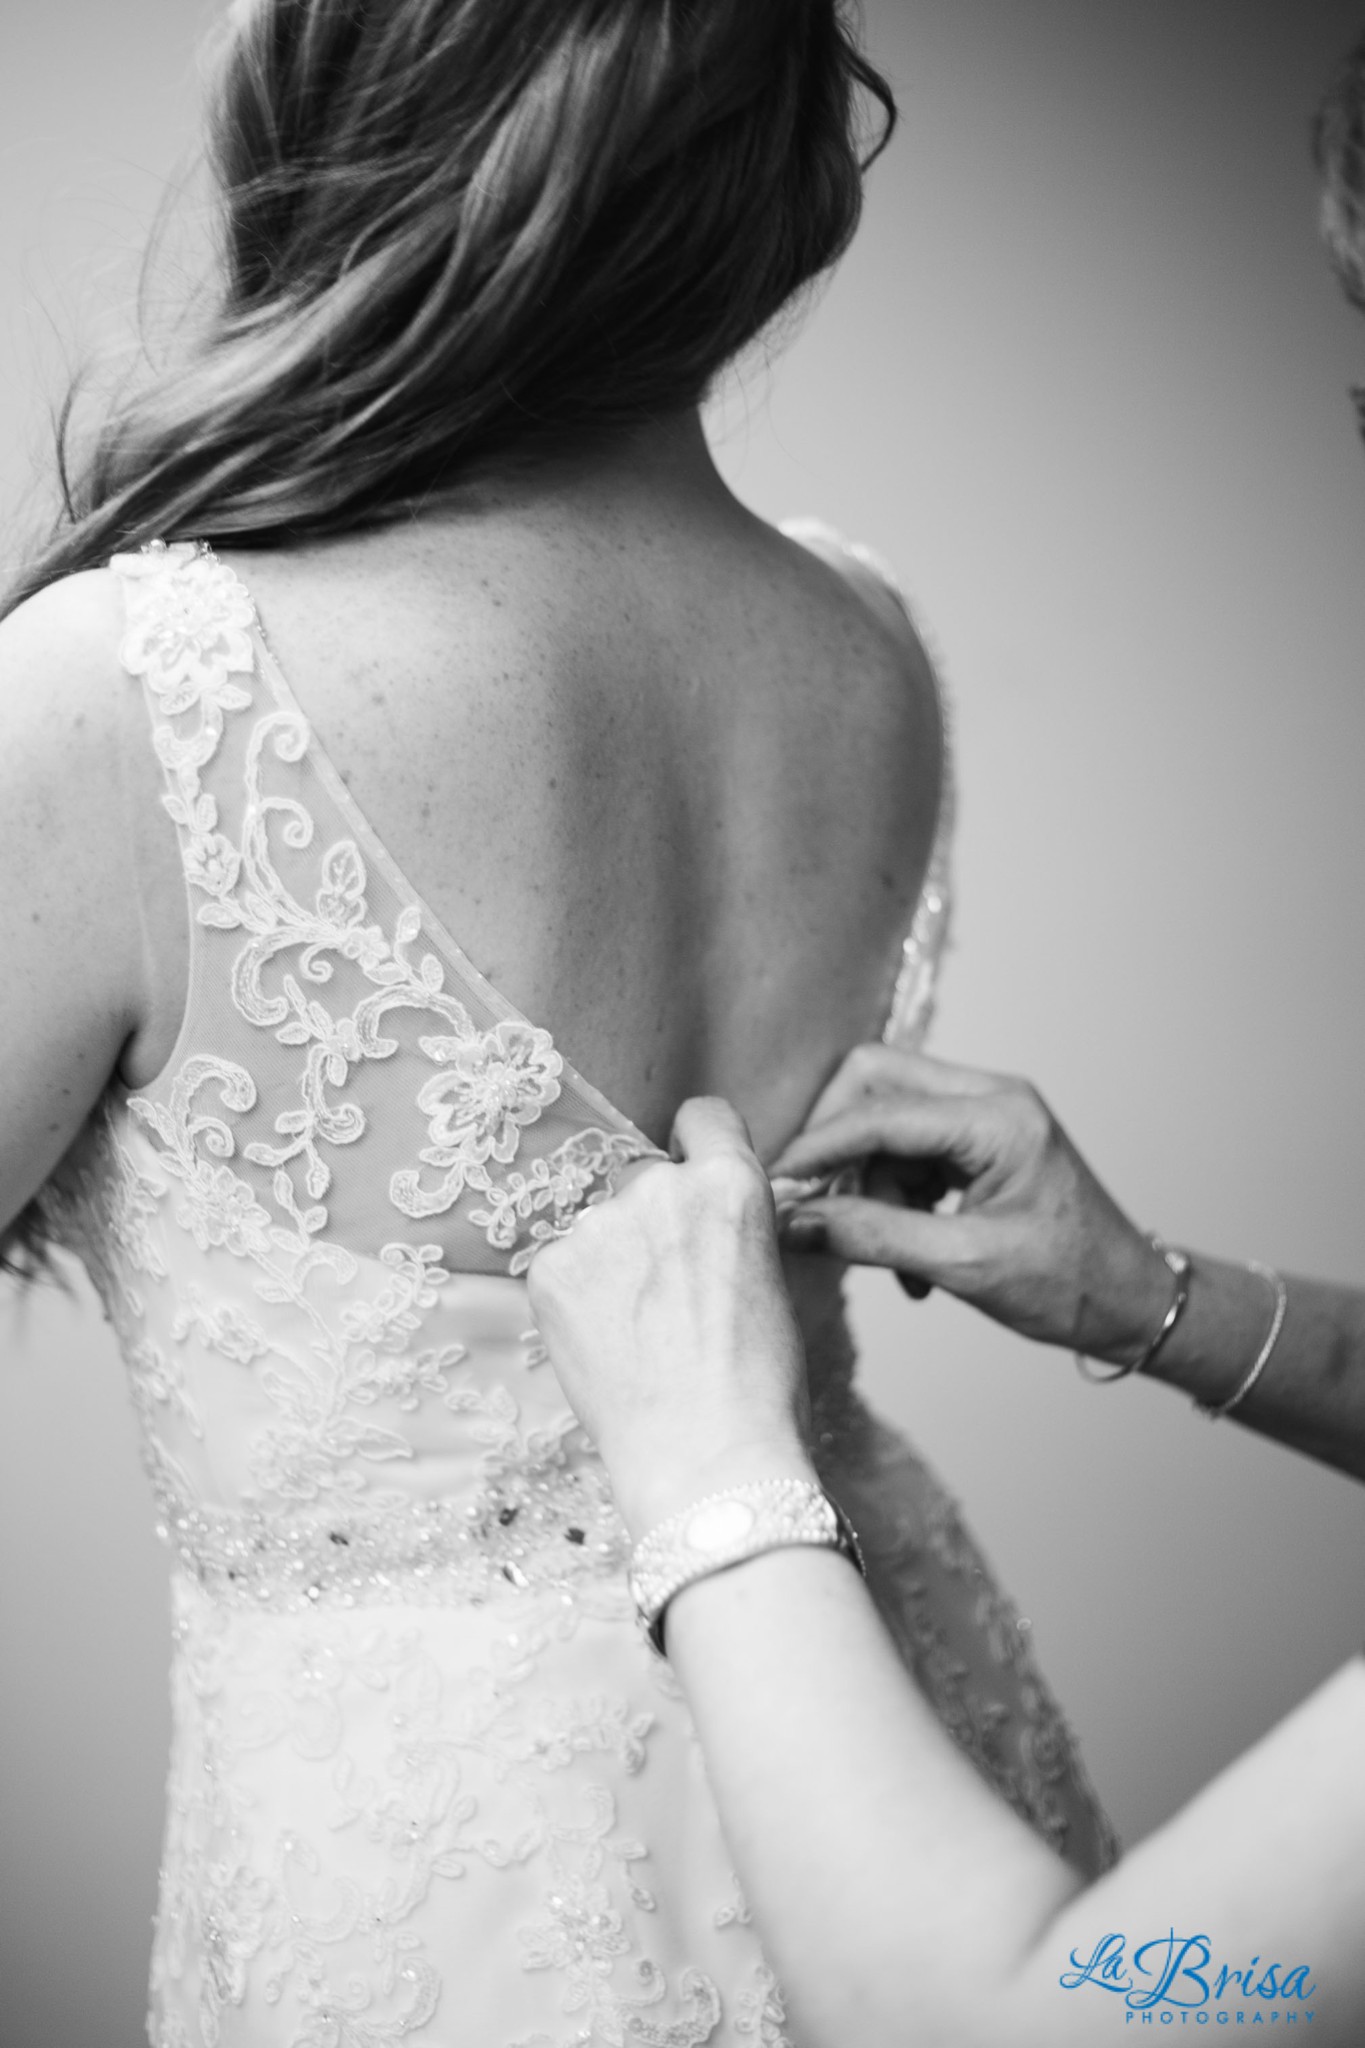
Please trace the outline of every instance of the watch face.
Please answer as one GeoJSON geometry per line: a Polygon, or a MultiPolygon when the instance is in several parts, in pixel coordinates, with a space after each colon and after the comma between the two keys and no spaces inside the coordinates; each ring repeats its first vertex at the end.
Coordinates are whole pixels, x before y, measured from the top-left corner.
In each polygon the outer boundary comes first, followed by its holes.
{"type": "Polygon", "coordinates": [[[683,1539],[689,1549],[706,1554],[718,1552],[744,1539],[754,1527],[757,1513],[748,1503],[737,1500],[720,1500],[701,1506],[688,1518],[683,1531],[683,1539]]]}

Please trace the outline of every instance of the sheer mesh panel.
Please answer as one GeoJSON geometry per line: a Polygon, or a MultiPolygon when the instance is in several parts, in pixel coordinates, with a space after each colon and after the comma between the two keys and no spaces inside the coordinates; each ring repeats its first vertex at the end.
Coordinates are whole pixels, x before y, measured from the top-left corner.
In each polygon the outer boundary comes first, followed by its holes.
{"type": "Polygon", "coordinates": [[[170,810],[179,832],[193,921],[189,994],[179,1042],[162,1076],[139,1094],[142,1112],[165,1140],[206,1114],[217,1119],[219,1145],[264,1210],[363,1256],[418,1228],[452,1271],[519,1274],[538,1243],[565,1230],[582,1204],[608,1194],[621,1165],[656,1150],[626,1119],[564,1063],[547,1032],[527,1021],[481,977],[395,866],[354,805],[261,640],[250,597],[237,577],[206,550],[183,545],[116,560],[129,597],[124,665],[145,682],[170,810]],[[186,1101],[185,1058],[205,1067],[186,1101]]]}
{"type": "MultiPolygon", "coordinates": [[[[129,602],[123,664],[144,683],[182,853],[193,921],[189,993],[178,1044],[163,1074],[137,1098],[145,1121],[182,1143],[204,1117],[220,1154],[279,1224],[369,1255],[418,1226],[450,1270],[518,1275],[538,1244],[566,1229],[583,1203],[607,1196],[621,1167],[656,1148],[562,1059],[546,1031],[530,1023],[483,978],[397,868],[350,798],[262,640],[249,592],[207,549],[184,544],[115,559],[129,602]]],[[[926,1030],[949,911],[950,779],[945,758],[944,795],[931,864],[907,938],[885,1035],[889,1043],[918,1043],[926,1030]]],[[[784,530],[834,564],[870,573],[910,614],[885,564],[815,521],[791,521],[784,530]]]]}

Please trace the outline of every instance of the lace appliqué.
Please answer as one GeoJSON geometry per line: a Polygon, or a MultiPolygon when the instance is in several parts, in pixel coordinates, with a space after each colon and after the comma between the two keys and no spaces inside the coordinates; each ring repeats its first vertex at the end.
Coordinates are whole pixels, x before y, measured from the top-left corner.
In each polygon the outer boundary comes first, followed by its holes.
{"type": "Polygon", "coordinates": [[[755,1985],[740,1996],[734,2027],[735,2033],[754,2043],[756,2048],[794,2048],[785,2030],[785,2007],[775,1976],[764,1966],[758,1966],[755,1985]]]}
{"type": "Polygon", "coordinates": [[[477,1876],[502,1890],[515,1944],[499,1968],[554,1980],[552,1997],[572,2032],[518,2037],[558,2048],[702,2048],[715,2037],[724,2009],[716,1983],[695,1965],[668,1972],[647,1953],[655,1906],[645,1845],[618,1826],[618,1798],[594,1769],[601,1759],[624,1787],[645,1768],[657,1720],[614,1699],[545,1697],[530,1683],[577,1626],[569,1611],[527,1620],[488,1643],[485,1658],[460,1667],[458,1687],[417,1628],[323,1613],[283,1643],[274,1630],[183,1587],[178,1602],[177,1746],[170,1783],[170,1818],[154,1977],[165,2020],[153,2040],[199,2047],[219,2040],[227,2016],[256,1994],[279,2013],[291,2048],[394,2048],[437,2016],[444,1985],[427,1947],[444,1894],[458,1900],[477,1876]],[[264,1791],[284,1769],[314,1823],[270,1832],[264,1791]],[[184,2029],[185,1991],[194,1989],[197,2033],[184,2029]]]}
{"type": "MultiPolygon", "coordinates": [[[[600,1462],[563,1402],[512,1276],[648,1146],[568,1069],[545,1031],[503,1011],[355,815],[263,649],[249,596],[205,551],[182,546],[119,562],[129,605],[124,660],[145,686],[196,922],[191,1006],[171,1071],[132,1098],[117,1091],[44,1198],[56,1234],[84,1256],[118,1329],[176,1575],[175,1738],[154,1972],[155,2048],[221,2048],[246,2036],[275,2048],[408,2048],[456,2030],[486,2048],[700,2048],[721,2039],[787,2048],[781,2002],[734,1884],[676,1680],[641,1647],[624,1582],[626,1541],[600,1462]]],[[[894,1453],[846,1389],[851,1365],[837,1315],[804,1310],[816,1379],[832,1382],[816,1431],[879,1569],[890,1623],[940,1713],[1007,1796],[1080,1810],[1064,1726],[917,1461],[894,1453]]],[[[926,924],[917,940],[930,983],[937,940],[926,924]]]]}
{"type": "MultiPolygon", "coordinates": [[[[121,656],[129,672],[142,678],[159,711],[153,742],[170,784],[162,802],[180,829],[185,880],[200,896],[198,923],[244,935],[231,975],[232,1002],[243,1017],[301,1055],[299,1105],[275,1117],[276,1145],[254,1140],[243,1151],[248,1162],[274,1170],[274,1198],[293,1223],[314,1234],[326,1224],[332,1149],[357,1143],[367,1127],[364,1112],[342,1092],[358,1063],[392,1058],[400,1046],[383,1028],[384,1017],[401,1008],[435,1016],[444,1028],[417,1041],[424,1055],[443,1070],[418,1088],[415,1105],[429,1122],[421,1163],[444,1170],[439,1184],[425,1185],[418,1168],[397,1171],[389,1188],[394,1207],[415,1220],[446,1212],[468,1189],[486,1198],[471,1216],[514,1275],[524,1271],[539,1244],[567,1229],[583,1201],[610,1195],[618,1168],[650,1148],[633,1132],[580,1131],[525,1172],[500,1178],[491,1169],[514,1161],[523,1134],[559,1096],[562,1062],[547,1032],[519,1019],[504,1019],[482,1032],[446,983],[446,969],[434,952],[410,956],[423,927],[420,909],[406,905],[387,934],[369,915],[366,866],[354,839],[341,839],[321,853],[313,902],[305,904],[285,886],[271,851],[273,829],[294,852],[309,848],[316,826],[303,802],[265,787],[269,757],[297,764],[311,743],[307,723],[296,709],[280,705],[257,719],[246,750],[244,811],[239,842],[221,831],[217,804],[201,777],[223,740],[226,715],[253,707],[255,607],[237,578],[203,549],[154,545],[141,556],[117,560],[128,589],[128,623],[121,656]],[[348,1014],[334,1014],[319,996],[344,960],[370,985],[348,1014]],[[292,1176],[297,1167],[308,1206],[300,1209],[292,1176]],[[276,989],[265,988],[266,970],[280,971],[276,989]]],[[[186,1197],[215,1241],[236,1246],[271,1223],[248,1189],[225,1170],[202,1166],[186,1172],[186,1197]]],[[[237,1069],[226,1106],[244,1110],[255,1100],[250,1078],[237,1069]]]]}

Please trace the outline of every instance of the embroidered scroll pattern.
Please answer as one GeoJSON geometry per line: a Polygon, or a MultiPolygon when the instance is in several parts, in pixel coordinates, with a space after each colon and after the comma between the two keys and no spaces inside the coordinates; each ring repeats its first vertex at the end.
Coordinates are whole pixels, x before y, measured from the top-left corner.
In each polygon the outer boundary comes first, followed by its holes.
{"type": "MultiPolygon", "coordinates": [[[[547,1032],[514,1017],[481,1031],[447,984],[447,968],[432,950],[413,956],[423,925],[417,906],[402,907],[389,933],[369,916],[366,865],[353,838],[338,839],[319,855],[314,900],[304,903],[285,885],[272,854],[272,831],[297,853],[312,846],[316,821],[298,797],[269,792],[269,759],[297,764],[310,746],[308,724],[293,707],[278,705],[258,717],[247,744],[241,834],[227,835],[202,774],[222,743],[226,718],[253,709],[255,609],[239,580],[207,552],[184,544],[117,561],[130,595],[122,664],[143,682],[159,713],[153,740],[170,785],[163,802],[181,832],[184,869],[200,925],[242,934],[231,972],[231,998],[241,1016],[299,1054],[299,1105],[277,1115],[275,1144],[255,1140],[244,1149],[247,1161],[274,1170],[272,1193],[290,1228],[312,1236],[324,1230],[335,1149],[355,1144],[366,1131],[364,1112],[344,1093],[353,1068],[363,1061],[391,1059],[400,1047],[383,1023],[396,1010],[418,1011],[442,1026],[418,1038],[421,1052],[441,1070],[416,1091],[428,1138],[416,1165],[393,1174],[389,1192],[393,1207],[414,1221],[445,1213],[468,1191],[484,1199],[471,1216],[514,1276],[524,1272],[537,1245],[567,1229],[582,1203],[607,1197],[619,1168],[653,1149],[631,1131],[581,1130],[523,1171],[495,1173],[516,1159],[523,1135],[560,1096],[563,1062],[547,1032]],[[347,1012],[335,1013],[320,996],[345,961],[368,987],[347,1012]],[[292,1179],[302,1171],[303,1208],[292,1179]],[[441,1169],[434,1185],[421,1167],[441,1169]]],[[[205,1210],[238,1207],[243,1226],[252,1226],[260,1208],[229,1168],[197,1174],[187,1196],[205,1210]]],[[[229,1108],[249,1108],[250,1077],[233,1076],[229,1108]]],[[[205,1128],[204,1142],[222,1158],[222,1133],[205,1128]]]]}
{"type": "MultiPolygon", "coordinates": [[[[121,1337],[158,1504],[177,1561],[174,1743],[150,2024],[153,2048],[464,2048],[463,1999],[485,1997],[476,2048],[788,2048],[782,2003],[733,1880],[677,1685],[638,1640],[624,1586],[625,1537],[599,1461],[558,1394],[535,1331],[489,1334],[487,1301],[435,1236],[457,1220],[507,1280],[648,1146],[635,1133],[564,1114],[574,1080],[546,1031],[515,1015],[479,1025],[457,956],[423,940],[423,913],[384,878],[395,907],[381,919],[360,834],[305,797],[311,735],[296,705],[263,686],[251,598],[207,551],[181,545],[119,560],[129,606],[124,665],[145,684],[195,918],[199,981],[172,1070],[149,1090],[110,1099],[83,1152],[47,1193],[54,1229],[85,1257],[121,1337]],[[365,1249],[334,1224],[340,1199],[367,1171],[362,1080],[382,1073],[404,1141],[382,1191],[394,1228],[365,1249]],[[426,1476],[432,1448],[460,1458],[458,1484],[426,1476]],[[547,1146],[548,1114],[570,1133],[547,1146]]],[[[834,1346],[821,1444],[871,1531],[891,1623],[940,1714],[999,1788],[1057,1841],[1087,1800],[1065,1736],[1003,1603],[917,1460],[887,1461],[847,1390],[852,1361],[834,1346]]],[[[941,902],[905,956],[928,962],[942,936],[941,902]]],[[[901,1019],[917,1029],[919,992],[901,1019]]]]}

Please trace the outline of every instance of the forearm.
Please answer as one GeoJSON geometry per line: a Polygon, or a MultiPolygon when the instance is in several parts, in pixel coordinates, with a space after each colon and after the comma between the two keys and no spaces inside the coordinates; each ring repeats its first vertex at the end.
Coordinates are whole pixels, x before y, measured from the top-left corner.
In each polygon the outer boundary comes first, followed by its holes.
{"type": "Polygon", "coordinates": [[[902,1665],[863,1584],[846,1560],[826,1551],[789,1548],[689,1586],[671,1605],[667,1624],[668,1653],[687,1694],[736,1867],[790,2006],[794,2036],[809,2048],[893,2048],[998,2043],[996,2002],[1038,1934],[1081,1881],[991,1792],[941,1727],[902,1665]]]}
{"type": "MultiPolygon", "coordinates": [[[[1292,1277],[1287,1280],[1287,1308],[1283,1327],[1268,1366],[1232,1416],[1244,1425],[1358,1478],[1365,1478],[1365,1291],[1292,1277]]],[[[1206,1406],[1218,1406],[1236,1390],[1258,1354],[1270,1327],[1275,1298],[1265,1280],[1248,1268],[1196,1254],[1186,1312],[1148,1370],[1149,1376],[1181,1389],[1206,1406]]]]}
{"type": "Polygon", "coordinates": [[[1365,1984],[1358,1932],[1365,1919],[1365,1666],[1360,1659],[1105,1879],[1088,1888],[990,1791],[948,1736],[902,1667],[865,1590],[845,1561],[827,1552],[787,1549],[702,1581],[679,1595],[669,1613],[668,1650],[689,1698],[736,1866],[791,2006],[796,2035],[811,2048],[934,2048],[1093,2048],[1103,1991],[1060,1987],[1073,1953],[1088,1958],[1107,1935],[1122,1929],[1133,1946],[1167,1933],[1208,1936],[1216,1963],[1242,1969],[1256,1954],[1287,1969],[1303,1961],[1319,1984],[1318,2040],[1358,2041],[1365,1984]]]}
{"type": "MultiPolygon", "coordinates": [[[[1151,1242],[1107,1192],[1041,1097],[1029,1085],[878,1046],[857,1049],[831,1083],[808,1126],[773,1168],[797,1192],[854,1162],[877,1161],[883,1178],[904,1168],[916,1197],[909,1205],[844,1195],[803,1200],[786,1225],[791,1240],[854,1262],[888,1265],[921,1285],[943,1288],[1028,1338],[1128,1366],[1145,1353],[1171,1304],[1171,1276],[1151,1242]],[[919,1207],[930,1168],[962,1197],[955,1210],[936,1212],[919,1207]]],[[[1266,1369],[1234,1414],[1244,1424],[1356,1477],[1365,1478],[1365,1291],[1293,1278],[1283,1327],[1266,1369]]],[[[1271,1288],[1255,1271],[1196,1254],[1186,1310],[1145,1371],[1215,1408],[1236,1392],[1268,1338],[1275,1304],[1271,1288]]]]}
{"type": "MultiPolygon", "coordinates": [[[[1071,1962],[1118,1928],[1138,1945],[1171,1929],[1216,1937],[1228,1966],[1245,1971],[1252,1957],[1310,1966],[1325,1986],[1316,2039],[1358,2044],[1365,1995],[1365,1661],[1354,1664],[1172,1824],[1091,1890],[986,1786],[916,1690],[855,1571],[829,1549],[771,1551],[686,1585],[667,1606],[667,1646],[690,1703],[737,1868],[792,2003],[802,2048],[1093,2048],[1106,1990],[1060,1983],[1071,1962]]],[[[700,1102],[679,1113],[683,1166],[656,1165],[539,1255],[531,1273],[533,1307],[567,1392],[599,1445],[636,1538],[710,1492],[764,1477],[812,1477],[801,1437],[800,1342],[777,1264],[767,1183],[730,1110],[700,1102]]],[[[1169,1273],[1111,1203],[1112,1242],[1145,1255],[1094,1260],[1081,1247],[1049,1290],[1047,1262],[1024,1259],[1021,1285],[967,1258],[981,1218],[919,1216],[841,1199],[827,1205],[900,1259],[884,1228],[887,1214],[960,1255],[933,1270],[977,1273],[984,1307],[1036,1336],[1141,1343],[1169,1304],[1169,1273]],[[1088,1331],[1072,1311],[1110,1293],[1107,1275],[1132,1272],[1135,1339],[1109,1318],[1088,1331]]],[[[1191,1375],[1231,1364],[1242,1375],[1264,1339],[1239,1274],[1206,1261],[1206,1294],[1183,1333],[1191,1375]]],[[[1340,1377],[1356,1354],[1351,1297],[1308,1288],[1291,1352],[1310,1384],[1340,1377]]],[[[1018,1216],[996,1223],[1001,1251],[1019,1250],[1018,1216]]],[[[1238,1380],[1200,1381],[1205,1398],[1222,1400],[1238,1380]]],[[[1319,1414],[1323,1403],[1300,1399],[1297,1415],[1319,1414]]]]}
{"type": "MultiPolygon", "coordinates": [[[[1268,2008],[1256,1997],[1248,2002],[1268,2020],[1311,2013],[1317,2043],[1358,2048],[1365,2032],[1365,1725],[1365,1659],[1356,1657],[1103,1878],[1063,1907],[1015,1979],[1020,2006],[1033,2016],[1055,2007],[1058,1973],[1073,1956],[1085,1961],[1114,1929],[1126,1933],[1128,1971],[1140,1993],[1154,1981],[1132,1970],[1132,1951],[1144,1941],[1205,1939],[1210,1990],[1224,1967],[1242,1971],[1259,1958],[1258,1980],[1271,1962],[1281,1983],[1301,1966],[1309,1999],[1285,1997],[1268,2008]]],[[[1173,1987],[1173,1999],[1199,2000],[1199,1983],[1190,1976],[1173,1987]]],[[[1086,1997],[1060,2001],[1072,2012],[1099,2002],[1086,1986],[1086,1997]]],[[[1094,2036],[1055,2030],[1056,2048],[1094,2036]]],[[[1149,1964],[1159,1972],[1164,1955],[1149,1964]]]]}

